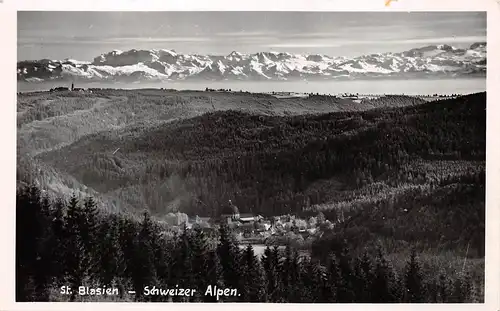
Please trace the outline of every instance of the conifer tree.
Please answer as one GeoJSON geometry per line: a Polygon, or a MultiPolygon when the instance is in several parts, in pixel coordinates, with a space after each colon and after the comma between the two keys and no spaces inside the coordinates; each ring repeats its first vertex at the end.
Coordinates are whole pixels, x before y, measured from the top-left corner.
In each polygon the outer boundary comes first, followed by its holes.
{"type": "Polygon", "coordinates": [[[96,267],[99,269],[95,271],[98,277],[99,283],[106,286],[111,286],[114,280],[119,274],[119,262],[121,255],[119,252],[119,233],[118,222],[112,217],[107,217],[101,221],[98,230],[96,239],[99,243],[96,243],[96,256],[97,254],[96,267]]]}
{"type": "Polygon", "coordinates": [[[42,234],[42,230],[39,213],[41,209],[40,204],[40,190],[35,186],[30,185],[22,189],[18,190],[16,197],[16,301],[29,301],[33,298],[33,276],[38,255],[38,244],[42,234]]]}
{"type": "Polygon", "coordinates": [[[318,263],[314,262],[310,259],[306,259],[302,264],[304,271],[301,275],[301,283],[303,286],[302,298],[302,302],[307,303],[322,302],[318,300],[320,300],[321,285],[321,268],[318,263]]]}
{"type": "Polygon", "coordinates": [[[357,258],[353,259],[353,272],[352,276],[353,296],[353,301],[356,302],[362,302],[363,299],[365,295],[366,288],[366,279],[363,271],[361,267],[361,262],[360,258],[357,258]]]}
{"type": "Polygon", "coordinates": [[[438,285],[438,289],[440,300],[440,302],[445,303],[449,302],[450,296],[450,291],[452,287],[452,284],[451,284],[449,279],[443,271],[439,276],[438,285]]]}
{"type": "Polygon", "coordinates": [[[137,238],[137,250],[134,262],[134,266],[133,281],[137,300],[142,301],[145,299],[150,299],[151,297],[148,298],[143,296],[143,288],[146,286],[151,286],[156,285],[156,272],[154,262],[154,251],[152,242],[155,238],[153,230],[154,230],[151,218],[148,212],[144,212],[143,218],[137,238]]]}
{"type": "Polygon", "coordinates": [[[469,273],[465,271],[463,272],[462,273],[462,280],[464,296],[463,301],[467,303],[471,303],[473,298],[473,291],[474,291],[472,279],[470,273],[469,273]]]}
{"type": "Polygon", "coordinates": [[[361,297],[358,302],[366,303],[372,301],[371,294],[372,282],[374,281],[373,266],[371,259],[366,251],[364,252],[360,259],[359,265],[360,269],[360,274],[362,278],[363,285],[362,286],[362,292],[361,297]]]}
{"type": "Polygon", "coordinates": [[[276,275],[276,286],[272,292],[268,293],[269,297],[273,297],[273,302],[283,302],[284,298],[282,294],[283,292],[283,283],[281,277],[281,262],[282,256],[281,254],[278,246],[275,246],[272,250],[271,263],[274,268],[276,275]]]}
{"type": "Polygon", "coordinates": [[[291,268],[291,272],[290,270],[291,275],[292,293],[292,298],[291,302],[295,303],[302,302],[305,295],[304,288],[302,281],[303,267],[298,252],[295,250],[292,255],[291,268]]]}
{"type": "Polygon", "coordinates": [[[265,283],[268,300],[271,302],[278,302],[279,288],[279,276],[277,271],[278,267],[276,261],[274,257],[277,256],[269,246],[267,246],[261,258],[261,262],[263,267],[264,272],[266,281],[265,283]]]}
{"type": "MultiPolygon", "coordinates": [[[[158,228],[156,231],[157,238],[153,242],[157,242],[153,247],[155,255],[155,267],[157,279],[158,284],[162,286],[169,287],[169,281],[171,277],[171,273],[170,269],[172,264],[172,259],[171,257],[174,251],[173,244],[166,240],[161,231],[158,228]]],[[[158,297],[160,301],[168,301],[169,297],[158,297]]]]}
{"type": "Polygon", "coordinates": [[[290,302],[293,300],[294,288],[293,275],[295,274],[292,272],[293,266],[293,254],[290,245],[287,245],[285,249],[284,259],[280,264],[279,269],[280,277],[281,283],[280,281],[281,296],[285,302],[290,302]]]}
{"type": "Polygon", "coordinates": [[[53,277],[57,288],[63,284],[64,284],[64,263],[67,252],[65,238],[65,203],[60,199],[56,199],[52,206],[50,213],[51,240],[49,250],[50,248],[52,261],[51,273],[53,277]]]}
{"type": "Polygon", "coordinates": [[[329,303],[338,302],[338,285],[342,283],[342,277],[337,258],[334,254],[331,254],[330,257],[327,268],[327,274],[325,279],[324,292],[324,299],[329,303]]]}
{"type": "Polygon", "coordinates": [[[37,243],[37,257],[34,266],[33,282],[34,286],[34,301],[49,301],[49,287],[52,282],[52,271],[53,261],[52,252],[50,248],[51,246],[52,233],[50,223],[50,214],[51,204],[48,196],[45,195],[41,197],[39,204],[40,209],[37,214],[38,222],[40,226],[40,236],[37,243]]]}
{"type": "Polygon", "coordinates": [[[424,302],[424,294],[423,277],[421,269],[417,259],[415,250],[413,249],[411,253],[410,258],[406,265],[404,277],[406,293],[405,292],[404,298],[405,302],[414,303],[419,303],[424,302]]]}
{"type": "MultiPolygon", "coordinates": [[[[212,267],[209,266],[209,260],[207,248],[207,241],[206,237],[204,233],[200,228],[195,228],[193,233],[190,237],[190,246],[192,254],[191,264],[192,268],[192,278],[194,283],[190,285],[197,289],[197,293],[200,295],[203,295],[204,291],[210,283],[207,277],[207,273],[212,267]]],[[[202,296],[195,298],[198,300],[202,300],[202,296]]]]}
{"type": "MultiPolygon", "coordinates": [[[[224,286],[222,272],[222,267],[216,250],[208,250],[208,265],[209,269],[206,274],[206,279],[209,285],[216,286],[219,288],[223,288],[224,286]]],[[[204,297],[204,301],[209,302],[217,302],[216,297],[208,295],[204,297]]]]}
{"type": "Polygon", "coordinates": [[[49,297],[48,289],[53,280],[52,269],[53,265],[53,261],[51,245],[52,235],[52,229],[50,225],[50,218],[51,202],[47,196],[42,196],[41,190],[35,185],[29,185],[17,191],[16,202],[16,301],[48,301],[49,297]]]}
{"type": "Polygon", "coordinates": [[[395,282],[394,273],[389,263],[386,259],[382,251],[379,249],[375,263],[374,272],[374,278],[371,284],[371,291],[372,297],[371,302],[378,303],[387,303],[396,302],[396,297],[394,293],[394,288],[395,282]]]}
{"type": "Polygon", "coordinates": [[[224,283],[227,288],[239,288],[241,271],[240,270],[240,255],[237,243],[233,239],[226,224],[221,224],[219,231],[219,241],[218,245],[217,250],[222,267],[224,283]]]}
{"type": "Polygon", "coordinates": [[[472,288],[470,279],[468,275],[464,273],[459,273],[456,278],[453,284],[453,291],[449,301],[452,303],[460,303],[469,302],[470,300],[471,292],[472,288]]]}
{"type": "Polygon", "coordinates": [[[481,303],[484,301],[484,297],[481,295],[483,294],[481,289],[481,285],[480,287],[479,284],[471,282],[471,286],[470,301],[468,302],[475,303],[481,303]]]}
{"type": "MultiPolygon", "coordinates": [[[[83,284],[87,273],[86,258],[85,247],[83,242],[81,229],[84,222],[84,216],[77,197],[73,195],[67,205],[66,224],[66,239],[67,247],[65,271],[66,271],[68,283],[71,288],[77,288],[83,284]]],[[[73,301],[76,299],[77,291],[73,290],[69,300],[73,301]]]]}
{"type": "Polygon", "coordinates": [[[428,295],[426,302],[434,303],[438,303],[439,301],[439,290],[438,281],[436,277],[431,277],[431,279],[427,281],[426,286],[425,284],[426,292],[428,295]]]}
{"type": "MultiPolygon", "coordinates": [[[[184,225],[182,234],[178,238],[175,251],[171,273],[172,276],[171,281],[171,286],[179,286],[179,288],[189,288],[194,284],[193,271],[193,264],[192,266],[193,255],[189,233],[185,225],[184,225]]],[[[188,301],[190,297],[175,297],[173,301],[188,301]]]]}
{"type": "Polygon", "coordinates": [[[355,293],[354,294],[353,285],[354,275],[350,257],[347,248],[343,248],[338,257],[338,265],[340,276],[336,283],[337,289],[337,301],[340,303],[346,303],[353,302],[355,293]]]}
{"type": "MultiPolygon", "coordinates": [[[[154,284],[160,286],[164,285],[168,285],[168,280],[170,276],[170,268],[171,260],[169,256],[169,249],[171,247],[164,238],[162,231],[162,227],[156,222],[152,222],[152,238],[150,241],[153,256],[152,261],[153,265],[153,269],[155,272],[155,277],[154,284]]],[[[171,297],[166,296],[153,296],[150,301],[158,302],[163,301],[167,301],[171,297]]]]}
{"type": "Polygon", "coordinates": [[[134,222],[127,218],[121,218],[119,222],[119,250],[120,254],[123,254],[123,258],[122,265],[119,269],[118,276],[121,280],[120,284],[122,287],[130,284],[124,284],[130,282],[132,288],[134,284],[133,279],[136,274],[135,269],[135,263],[138,250],[137,245],[137,235],[138,231],[134,222]]]}
{"type": "Polygon", "coordinates": [[[265,280],[260,262],[254,254],[253,247],[249,244],[246,248],[242,255],[241,260],[241,268],[242,272],[241,276],[242,286],[240,286],[240,290],[238,291],[241,295],[241,301],[250,302],[262,302],[266,301],[265,280]]]}
{"type": "Polygon", "coordinates": [[[81,214],[80,232],[84,255],[82,264],[85,270],[86,270],[90,277],[93,277],[96,272],[95,268],[93,268],[97,266],[97,257],[96,250],[97,244],[96,238],[98,226],[98,216],[97,205],[92,197],[89,197],[84,200],[82,209],[81,214]]]}

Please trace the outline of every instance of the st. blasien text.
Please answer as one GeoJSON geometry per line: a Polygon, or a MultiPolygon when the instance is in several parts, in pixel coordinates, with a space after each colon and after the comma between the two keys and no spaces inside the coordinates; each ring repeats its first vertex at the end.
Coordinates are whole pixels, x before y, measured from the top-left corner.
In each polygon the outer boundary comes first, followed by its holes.
{"type": "MultiPolygon", "coordinates": [[[[81,296],[118,296],[119,292],[118,288],[108,287],[104,286],[98,287],[83,286],[79,286],[76,290],[78,295],[81,296]]],[[[60,289],[60,294],[65,295],[72,295],[75,289],[72,288],[68,286],[62,286],[60,289]]]]}

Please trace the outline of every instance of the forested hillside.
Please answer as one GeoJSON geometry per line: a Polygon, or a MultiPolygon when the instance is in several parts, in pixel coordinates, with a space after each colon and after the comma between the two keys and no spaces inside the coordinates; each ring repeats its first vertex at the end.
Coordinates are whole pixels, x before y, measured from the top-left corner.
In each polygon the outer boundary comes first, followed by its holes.
{"type": "Polygon", "coordinates": [[[486,94],[482,93],[406,107],[378,109],[361,112],[343,112],[285,117],[256,115],[237,111],[218,111],[151,127],[136,126],[89,135],[66,147],[40,155],[39,159],[101,193],[105,193],[140,210],[146,208],[155,216],[178,210],[191,214],[211,216],[218,215],[222,206],[230,199],[244,212],[258,213],[265,216],[292,213],[313,214],[321,210],[333,222],[342,210],[350,221],[344,226],[367,228],[369,233],[407,242],[422,238],[421,243],[426,246],[464,249],[468,243],[479,256],[483,255],[484,233],[484,181],[486,110],[486,94]]]}
{"type": "Polygon", "coordinates": [[[361,302],[385,303],[396,302],[483,302],[482,284],[476,281],[474,260],[469,260],[467,266],[458,261],[450,262],[450,267],[442,270],[428,262],[422,263],[417,252],[412,251],[401,267],[395,265],[381,248],[357,256],[339,239],[336,248],[330,248],[331,254],[325,258],[299,256],[297,252],[288,247],[283,251],[268,247],[259,259],[250,245],[241,252],[225,224],[214,234],[208,234],[200,229],[184,230],[179,234],[170,235],[146,213],[140,223],[119,215],[101,215],[91,197],[80,202],[75,196],[67,202],[49,199],[35,186],[21,188],[17,193],[16,234],[16,301],[98,301],[249,302],[338,303],[361,302]],[[164,289],[178,288],[198,290],[195,294],[187,296],[147,295],[144,288],[154,286],[164,289]],[[207,291],[208,286],[223,288],[236,289],[236,295],[217,297],[207,291]],[[94,295],[86,294],[86,287],[95,289],[116,288],[116,293],[94,295]],[[128,294],[131,289],[136,294],[128,294]]]}
{"type": "MultiPolygon", "coordinates": [[[[19,109],[17,232],[18,262],[18,299],[60,300],[80,298],[57,294],[60,284],[112,284],[139,289],[145,284],[196,284],[200,288],[211,282],[234,286],[246,292],[240,299],[246,301],[319,302],[376,301],[481,301],[484,278],[484,250],[486,94],[482,93],[426,103],[406,97],[386,97],[372,103],[378,109],[289,116],[273,116],[258,111],[225,109],[199,113],[196,107],[180,97],[164,99],[159,95],[148,98],[145,92],[131,97],[121,93],[97,94],[70,102],[60,98],[22,104],[19,109]],[[301,259],[290,246],[283,254],[269,249],[259,262],[250,249],[240,253],[229,232],[207,233],[196,229],[173,235],[161,220],[171,211],[216,218],[229,199],[242,211],[267,216],[292,214],[302,217],[322,217],[329,221],[313,241],[295,246],[309,251],[310,257],[301,259]],[[405,263],[400,257],[411,258],[411,249],[420,259],[405,263]],[[76,194],[69,200],[58,196],[66,193],[76,194]],[[60,130],[50,129],[47,124],[63,126],[60,130]],[[145,209],[151,215],[139,222],[145,209]],[[40,185],[45,192],[30,186],[33,182],[40,185]],[[161,121],[161,114],[175,116],[161,121]],[[379,291],[382,298],[367,295],[379,291]],[[43,138],[31,145],[34,136],[43,138]],[[348,284],[366,284],[367,288],[348,284]],[[212,274],[204,275],[210,266],[212,274]],[[85,198],[93,195],[97,201],[85,198]]],[[[139,295],[108,299],[148,299],[139,295]]],[[[193,301],[210,299],[200,296],[187,299],[193,301]]]]}

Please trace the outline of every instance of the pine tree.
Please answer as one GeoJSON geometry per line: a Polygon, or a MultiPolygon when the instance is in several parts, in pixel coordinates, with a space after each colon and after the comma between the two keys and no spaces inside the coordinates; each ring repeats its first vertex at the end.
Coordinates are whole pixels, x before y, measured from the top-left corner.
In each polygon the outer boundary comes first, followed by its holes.
{"type": "Polygon", "coordinates": [[[154,262],[154,252],[152,240],[156,238],[153,233],[153,226],[152,221],[148,212],[144,212],[143,218],[137,238],[137,251],[135,256],[132,280],[133,280],[133,284],[136,294],[136,300],[141,301],[152,298],[143,296],[143,288],[146,286],[152,286],[156,285],[156,272],[154,262]]]}
{"type": "Polygon", "coordinates": [[[49,248],[51,251],[52,264],[51,271],[57,288],[65,283],[64,276],[65,271],[64,268],[64,263],[67,252],[65,238],[65,203],[60,199],[56,199],[52,206],[50,213],[50,223],[52,235],[49,248]]]}
{"type": "MultiPolygon", "coordinates": [[[[160,286],[169,287],[169,280],[171,277],[171,273],[170,269],[172,264],[172,260],[171,256],[174,250],[174,248],[171,242],[166,240],[162,233],[159,227],[156,231],[157,239],[153,240],[153,242],[158,242],[153,245],[155,260],[155,266],[157,281],[160,286]]],[[[168,301],[169,297],[167,296],[165,297],[157,297],[161,301],[168,301]]]]}
{"type": "Polygon", "coordinates": [[[291,268],[291,272],[290,270],[291,275],[292,293],[292,300],[289,302],[297,303],[302,302],[305,294],[304,290],[304,286],[302,282],[303,267],[298,252],[294,251],[292,255],[291,268]]]}
{"type": "Polygon", "coordinates": [[[240,300],[246,302],[262,302],[266,301],[265,280],[260,262],[254,254],[253,247],[249,244],[246,248],[241,258],[241,265],[242,275],[241,279],[242,283],[238,292],[241,294],[240,300]]]}
{"type": "Polygon", "coordinates": [[[476,283],[472,283],[471,281],[471,293],[470,302],[473,303],[483,303],[484,301],[483,293],[480,285],[476,283]]]}
{"type": "Polygon", "coordinates": [[[131,220],[127,218],[121,218],[119,222],[119,253],[123,255],[123,261],[118,265],[119,269],[117,277],[121,279],[119,285],[125,287],[129,285],[123,283],[129,283],[133,287],[134,284],[133,279],[136,274],[135,269],[135,263],[138,250],[137,243],[137,235],[138,231],[135,223],[131,220]]]}
{"type": "Polygon", "coordinates": [[[367,281],[366,276],[362,268],[361,259],[356,257],[353,261],[353,273],[352,277],[353,295],[353,302],[358,302],[356,303],[362,302],[365,298],[366,294],[365,294],[368,290],[367,285],[368,279],[367,281]]]}
{"type": "Polygon", "coordinates": [[[338,302],[338,290],[339,284],[342,284],[342,276],[336,256],[331,253],[327,268],[327,273],[325,281],[324,289],[324,293],[323,295],[326,302],[330,303],[334,302],[338,302]]]}
{"type": "Polygon", "coordinates": [[[33,278],[35,295],[34,300],[37,301],[49,301],[49,287],[52,283],[52,272],[53,260],[51,246],[52,232],[50,224],[50,214],[51,204],[49,199],[46,195],[41,198],[39,205],[40,209],[37,216],[41,231],[37,246],[37,256],[34,267],[34,273],[33,278]]]}
{"type": "Polygon", "coordinates": [[[275,246],[272,250],[271,263],[274,268],[276,275],[276,286],[272,292],[268,292],[269,297],[271,297],[273,303],[274,302],[283,302],[284,298],[282,294],[283,292],[283,283],[281,277],[281,256],[280,251],[278,246],[275,246]]]}
{"type": "Polygon", "coordinates": [[[443,271],[439,276],[438,286],[438,290],[440,299],[440,302],[444,303],[448,303],[450,298],[450,290],[452,287],[452,285],[447,277],[443,271]]]}
{"type": "MultiPolygon", "coordinates": [[[[224,288],[223,278],[222,271],[222,267],[216,250],[208,250],[208,265],[209,269],[206,274],[206,279],[209,285],[216,286],[219,288],[224,288]]],[[[216,297],[208,295],[204,297],[204,302],[217,302],[216,297]]]]}
{"type": "Polygon", "coordinates": [[[462,275],[463,282],[464,302],[469,303],[471,303],[473,299],[473,296],[474,288],[471,276],[468,272],[463,272],[462,275]]]}
{"type": "Polygon", "coordinates": [[[413,249],[411,253],[410,258],[406,265],[404,278],[405,282],[405,287],[406,291],[404,301],[411,303],[419,303],[424,302],[424,296],[423,277],[421,269],[417,259],[415,250],[413,249]]]}
{"type": "Polygon", "coordinates": [[[351,260],[347,248],[344,248],[340,253],[338,257],[338,265],[340,273],[340,277],[336,284],[337,286],[337,301],[341,303],[349,303],[354,301],[354,296],[355,294],[353,288],[354,275],[353,270],[351,264],[351,260]]]}
{"type": "Polygon", "coordinates": [[[459,303],[470,302],[472,289],[472,284],[470,278],[467,274],[463,273],[459,273],[456,278],[453,285],[453,291],[449,301],[452,303],[459,303]]]}
{"type": "Polygon", "coordinates": [[[285,249],[284,260],[280,263],[279,270],[280,278],[281,282],[280,283],[281,295],[280,295],[285,302],[290,302],[293,300],[294,290],[294,286],[295,286],[293,278],[295,274],[292,270],[294,269],[293,262],[293,254],[290,245],[287,245],[285,249]]]}
{"type": "Polygon", "coordinates": [[[94,272],[97,274],[100,285],[111,286],[116,276],[119,276],[119,264],[118,262],[120,258],[119,249],[119,233],[118,222],[111,217],[109,217],[102,220],[98,228],[96,240],[96,256],[97,254],[96,266],[99,269],[94,272]]]}
{"type": "Polygon", "coordinates": [[[426,285],[425,286],[427,294],[428,292],[428,297],[426,300],[426,302],[434,303],[438,303],[439,301],[439,290],[438,281],[436,277],[431,277],[431,279],[427,281],[426,285]]]}
{"type": "Polygon", "coordinates": [[[241,272],[240,269],[240,255],[237,243],[233,239],[226,224],[221,224],[219,231],[219,242],[217,250],[222,267],[224,283],[227,288],[235,288],[239,289],[241,272]]]}
{"type": "Polygon", "coordinates": [[[84,253],[82,265],[87,272],[90,278],[92,278],[97,275],[97,257],[96,248],[98,244],[96,238],[98,226],[98,216],[97,205],[92,197],[89,197],[84,200],[82,210],[81,212],[82,214],[80,226],[80,232],[84,253]]]}
{"type": "Polygon", "coordinates": [[[394,291],[395,279],[393,270],[389,263],[380,249],[379,249],[375,263],[374,272],[374,278],[371,284],[371,291],[372,297],[371,302],[378,303],[389,303],[397,301],[394,291]]]}
{"type": "Polygon", "coordinates": [[[320,299],[320,295],[322,283],[322,275],[321,266],[310,259],[306,259],[302,264],[305,271],[301,275],[301,284],[303,285],[303,289],[302,302],[307,303],[321,302],[320,299]]]}
{"type": "MultiPolygon", "coordinates": [[[[72,288],[77,288],[83,284],[87,273],[85,264],[86,260],[85,257],[86,255],[81,232],[82,226],[84,222],[84,216],[78,200],[74,194],[70,199],[67,207],[66,224],[66,238],[67,248],[65,269],[69,285],[72,288]]],[[[73,301],[76,299],[77,290],[73,290],[69,300],[73,301]]]]}
{"type": "MultiPolygon", "coordinates": [[[[209,261],[207,247],[207,240],[204,233],[200,228],[196,228],[193,233],[190,237],[189,242],[192,254],[191,264],[192,266],[192,276],[194,283],[190,285],[197,289],[198,295],[203,295],[204,291],[208,285],[212,285],[207,278],[207,273],[212,267],[209,266],[209,261]]],[[[204,298],[200,296],[195,299],[200,301],[204,298]]]]}
{"type": "MultiPolygon", "coordinates": [[[[193,254],[192,249],[190,244],[190,240],[189,233],[185,225],[184,226],[183,231],[177,242],[176,247],[174,254],[174,261],[172,267],[171,273],[172,277],[170,286],[179,286],[179,288],[190,288],[194,283],[192,259],[193,261],[193,254]]],[[[188,301],[190,297],[174,297],[174,301],[188,301]]]]}
{"type": "Polygon", "coordinates": [[[371,294],[372,282],[374,281],[373,266],[371,259],[366,251],[364,252],[361,258],[359,263],[360,269],[360,274],[362,275],[363,281],[361,299],[360,297],[359,302],[367,303],[372,301],[371,294]]]}
{"type": "Polygon", "coordinates": [[[404,300],[406,287],[405,285],[405,281],[404,274],[400,276],[394,271],[392,278],[392,283],[391,290],[393,297],[393,301],[396,302],[403,302],[404,300]]]}
{"type": "Polygon", "coordinates": [[[28,186],[17,191],[16,200],[16,301],[29,301],[33,299],[33,276],[38,255],[37,253],[39,240],[41,239],[43,232],[39,219],[40,203],[40,190],[35,186],[28,186]]]}
{"type": "Polygon", "coordinates": [[[16,200],[16,301],[48,301],[49,297],[48,289],[52,282],[52,270],[53,262],[51,245],[52,229],[50,225],[50,215],[51,203],[47,196],[42,196],[41,191],[36,185],[29,185],[17,191],[16,200]]]}
{"type": "Polygon", "coordinates": [[[269,246],[267,246],[261,258],[261,261],[263,268],[266,280],[265,285],[266,283],[266,290],[269,302],[277,302],[279,297],[278,298],[279,292],[279,276],[277,271],[278,267],[276,263],[275,256],[277,256],[269,246]]]}

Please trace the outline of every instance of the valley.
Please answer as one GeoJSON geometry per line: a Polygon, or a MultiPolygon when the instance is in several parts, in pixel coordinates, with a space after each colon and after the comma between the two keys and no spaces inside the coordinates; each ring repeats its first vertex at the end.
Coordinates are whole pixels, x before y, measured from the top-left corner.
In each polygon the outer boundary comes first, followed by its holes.
{"type": "Polygon", "coordinates": [[[145,210],[170,235],[182,232],[181,214],[187,219],[185,225],[204,228],[210,236],[217,228],[216,223],[230,199],[243,214],[264,216],[264,222],[234,228],[242,247],[247,243],[256,243],[260,253],[264,245],[290,245],[324,262],[337,241],[345,241],[353,255],[382,246],[390,255],[405,254],[415,248],[430,260],[426,269],[439,269],[450,255],[455,262],[469,256],[468,267],[474,271],[475,282],[481,283],[483,276],[478,270],[484,262],[484,224],[486,93],[449,97],[435,97],[394,95],[380,96],[339,96],[315,95],[284,97],[260,93],[147,89],[125,90],[95,88],[79,92],[70,91],[19,93],[18,98],[18,187],[36,182],[54,198],[94,197],[103,215],[121,215],[138,221],[145,210]],[[271,219],[289,217],[280,227],[271,219]],[[253,229],[263,225],[265,230],[253,229]]]}
{"type": "MultiPolygon", "coordinates": [[[[320,210],[333,219],[341,208],[347,213],[366,212],[364,206],[399,200],[415,192],[432,197],[435,191],[441,191],[439,184],[450,178],[467,178],[484,170],[484,151],[485,137],[477,136],[484,128],[479,102],[481,94],[430,102],[421,98],[405,96],[388,96],[357,101],[339,97],[321,96],[278,98],[266,94],[153,90],[123,90],[101,89],[84,95],[72,92],[20,94],[18,101],[18,182],[36,180],[55,193],[69,196],[75,191],[96,195],[106,210],[115,211],[120,210],[139,215],[144,208],[157,217],[173,212],[210,217],[218,215],[222,206],[231,198],[242,211],[270,216],[291,213],[312,215],[320,210]],[[447,123],[428,123],[442,118],[443,113],[449,114],[447,123]]],[[[394,217],[410,217],[393,210],[394,217]]]]}

